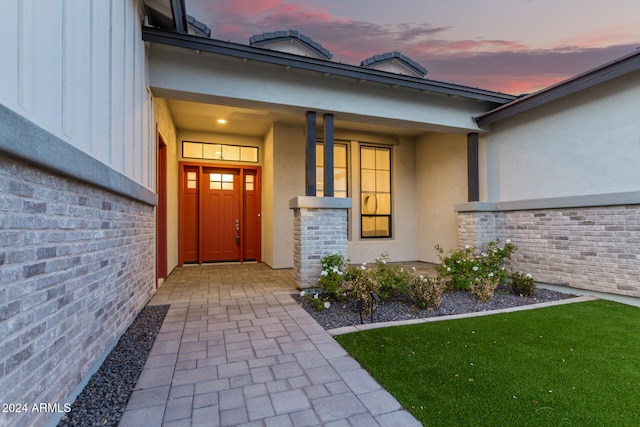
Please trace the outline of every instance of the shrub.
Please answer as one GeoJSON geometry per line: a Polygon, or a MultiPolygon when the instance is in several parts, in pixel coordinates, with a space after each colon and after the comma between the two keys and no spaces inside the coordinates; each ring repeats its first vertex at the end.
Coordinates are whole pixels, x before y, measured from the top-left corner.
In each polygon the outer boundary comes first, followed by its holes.
{"type": "Polygon", "coordinates": [[[331,254],[321,258],[322,269],[320,278],[318,284],[322,291],[329,296],[340,300],[344,291],[344,270],[347,264],[344,256],[337,254],[331,254]]]}
{"type": "Polygon", "coordinates": [[[320,294],[316,292],[308,292],[304,290],[300,292],[300,296],[314,306],[317,311],[322,311],[326,309],[330,308],[331,304],[328,298],[320,296],[320,294]]]}
{"type": "Polygon", "coordinates": [[[358,300],[363,302],[363,315],[368,316],[371,314],[371,307],[374,302],[371,295],[373,291],[376,295],[380,293],[380,286],[376,278],[376,273],[364,264],[358,267],[354,266],[349,267],[345,273],[345,281],[347,285],[346,292],[348,297],[358,300]]]}
{"type": "Polygon", "coordinates": [[[395,292],[402,293],[410,278],[409,273],[405,271],[401,266],[389,264],[390,259],[387,252],[383,252],[375,261],[376,265],[375,278],[379,286],[379,293],[381,298],[386,299],[390,297],[395,292]]]}
{"type": "Polygon", "coordinates": [[[479,278],[475,282],[470,283],[470,288],[471,292],[475,295],[478,300],[484,302],[488,301],[492,298],[497,287],[499,283],[495,281],[490,278],[479,278]]]}
{"type": "Polygon", "coordinates": [[[527,297],[533,297],[535,293],[536,289],[536,285],[533,277],[529,274],[524,274],[517,272],[513,272],[511,275],[511,286],[516,293],[522,296],[527,297]]]}
{"type": "Polygon", "coordinates": [[[440,277],[433,279],[421,275],[418,277],[412,276],[407,285],[407,290],[410,297],[420,308],[433,310],[437,308],[442,301],[442,295],[447,285],[442,281],[440,277]]]}
{"type": "Polygon", "coordinates": [[[504,265],[507,259],[510,259],[512,254],[517,248],[508,239],[502,248],[498,241],[493,241],[488,244],[484,252],[480,252],[470,246],[451,252],[447,257],[442,257],[442,249],[436,246],[441,261],[441,265],[435,266],[439,276],[448,281],[450,286],[455,289],[468,291],[471,290],[471,286],[478,283],[482,279],[487,279],[493,284],[497,285],[506,281],[508,274],[505,270],[504,265]]]}

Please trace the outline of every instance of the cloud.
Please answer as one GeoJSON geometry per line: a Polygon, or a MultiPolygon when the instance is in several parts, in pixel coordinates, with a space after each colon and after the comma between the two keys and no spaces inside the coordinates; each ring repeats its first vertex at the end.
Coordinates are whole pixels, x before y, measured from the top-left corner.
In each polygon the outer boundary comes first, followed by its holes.
{"type": "Polygon", "coordinates": [[[252,35],[278,30],[295,29],[321,44],[333,54],[333,61],[357,65],[364,59],[373,55],[398,50],[429,70],[428,78],[510,93],[530,93],[612,60],[634,50],[637,45],[614,43],[619,39],[620,29],[602,32],[586,37],[565,40],[562,45],[543,49],[532,49],[519,40],[473,39],[455,40],[446,36],[451,27],[422,23],[383,24],[339,18],[323,8],[307,4],[292,4],[285,0],[237,0],[233,1],[187,0],[188,12],[212,28],[212,37],[246,44],[252,35]]]}

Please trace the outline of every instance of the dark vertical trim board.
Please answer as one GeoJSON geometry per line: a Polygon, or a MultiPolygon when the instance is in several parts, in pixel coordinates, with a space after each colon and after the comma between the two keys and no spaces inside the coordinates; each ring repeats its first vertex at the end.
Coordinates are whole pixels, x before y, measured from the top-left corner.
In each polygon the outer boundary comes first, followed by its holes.
{"type": "Polygon", "coordinates": [[[479,133],[474,132],[467,134],[467,157],[468,179],[468,202],[479,201],[479,177],[478,154],[479,133]]]}
{"type": "Polygon", "coordinates": [[[316,113],[312,111],[307,111],[306,116],[306,161],[305,165],[306,173],[305,180],[306,196],[316,196],[316,113]]]}
{"type": "Polygon", "coordinates": [[[334,118],[333,114],[326,114],[323,116],[324,122],[324,197],[334,197],[334,118]]]}

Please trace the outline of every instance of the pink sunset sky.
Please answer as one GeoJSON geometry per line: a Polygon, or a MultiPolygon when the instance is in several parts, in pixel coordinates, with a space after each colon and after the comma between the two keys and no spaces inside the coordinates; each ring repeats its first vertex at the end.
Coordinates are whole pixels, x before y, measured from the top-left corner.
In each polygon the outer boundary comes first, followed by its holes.
{"type": "Polygon", "coordinates": [[[366,58],[389,51],[398,50],[429,70],[427,78],[514,94],[531,93],[629,53],[640,47],[640,0],[431,0],[186,0],[187,13],[211,27],[211,38],[247,44],[252,35],[279,30],[293,29],[313,39],[333,54],[333,61],[356,65],[366,58]]]}

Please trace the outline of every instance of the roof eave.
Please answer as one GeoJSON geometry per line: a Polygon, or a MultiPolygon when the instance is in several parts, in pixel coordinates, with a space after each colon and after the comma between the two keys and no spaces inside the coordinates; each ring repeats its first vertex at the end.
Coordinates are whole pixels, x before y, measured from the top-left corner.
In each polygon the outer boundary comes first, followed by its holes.
{"type": "Polygon", "coordinates": [[[448,83],[402,75],[314,58],[300,56],[293,54],[212,39],[205,38],[159,29],[144,27],[142,36],[145,41],[217,54],[249,60],[317,72],[328,75],[336,75],[353,78],[363,81],[369,81],[397,87],[411,88],[425,92],[432,92],[454,97],[460,97],[498,104],[505,104],[517,98],[512,95],[448,83]]]}
{"type": "Polygon", "coordinates": [[[575,93],[581,91],[640,69],[640,49],[627,55],[549,87],[515,100],[474,118],[479,127],[483,128],[500,121],[575,93]]]}

